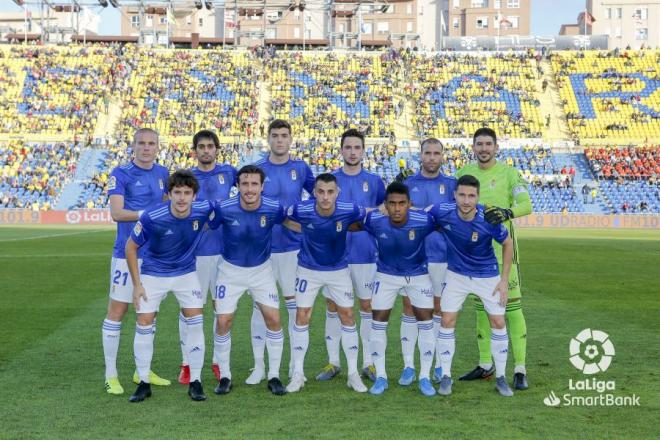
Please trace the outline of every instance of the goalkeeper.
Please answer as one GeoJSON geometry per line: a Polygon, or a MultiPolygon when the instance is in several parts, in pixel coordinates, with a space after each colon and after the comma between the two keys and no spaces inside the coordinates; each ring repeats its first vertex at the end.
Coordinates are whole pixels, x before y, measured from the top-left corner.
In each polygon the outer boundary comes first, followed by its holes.
{"type": "MultiPolygon", "coordinates": [[[[480,181],[480,202],[486,206],[484,213],[487,221],[493,224],[504,223],[514,243],[514,252],[509,281],[509,297],[505,315],[515,363],[513,382],[513,389],[524,390],[528,388],[525,365],[527,332],[525,320],[522,312],[518,244],[512,219],[530,214],[532,207],[527,188],[527,182],[523,179],[518,170],[496,160],[499,148],[495,131],[486,127],[477,129],[473,137],[473,151],[477,162],[468,165],[457,171],[456,176],[473,175],[480,181]]],[[[460,380],[472,380],[486,378],[492,375],[494,371],[490,348],[490,324],[481,300],[475,298],[475,305],[477,321],[477,333],[479,353],[479,365],[473,370],[460,377],[460,380]]],[[[502,246],[493,241],[494,250],[501,268],[502,246]]]]}

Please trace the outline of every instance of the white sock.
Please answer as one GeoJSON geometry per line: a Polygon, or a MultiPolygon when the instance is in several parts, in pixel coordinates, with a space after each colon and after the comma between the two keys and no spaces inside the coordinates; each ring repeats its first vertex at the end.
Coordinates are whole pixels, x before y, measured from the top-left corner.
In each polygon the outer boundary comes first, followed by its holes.
{"type": "Polygon", "coordinates": [[[229,332],[225,335],[219,335],[215,334],[214,339],[215,352],[217,353],[217,359],[220,371],[221,377],[226,377],[231,379],[230,361],[231,345],[231,332],[229,332]]]}
{"type": "Polygon", "coordinates": [[[151,368],[151,363],[153,355],[153,348],[154,334],[152,325],[142,326],[136,323],[134,343],[134,357],[137,370],[140,381],[149,383],[149,375],[151,368]]]}
{"type": "Polygon", "coordinates": [[[190,368],[190,382],[200,381],[202,368],[205,354],[205,342],[203,328],[203,315],[200,314],[187,319],[187,337],[186,346],[189,351],[188,356],[190,368]]]}
{"type": "Polygon", "coordinates": [[[266,334],[266,346],[268,354],[269,369],[268,374],[268,379],[279,378],[279,374],[282,355],[284,342],[283,330],[273,331],[267,329],[266,334]]]}
{"type": "Polygon", "coordinates": [[[309,344],[309,325],[301,326],[294,324],[293,333],[291,340],[292,357],[294,366],[294,373],[304,374],[304,360],[309,344]]]}
{"type": "MultiPolygon", "coordinates": [[[[288,324],[287,328],[288,330],[289,340],[292,341],[293,339],[293,329],[296,322],[296,318],[297,310],[295,300],[295,298],[291,298],[289,299],[285,299],[285,307],[287,311],[288,319],[288,324]]],[[[291,350],[291,359],[293,359],[293,353],[291,350]]]]}
{"type": "Polygon", "coordinates": [[[432,320],[425,321],[417,321],[418,331],[418,347],[420,355],[420,365],[419,378],[429,378],[431,366],[434,358],[435,344],[434,324],[432,320]]]}
{"type": "Polygon", "coordinates": [[[376,369],[377,377],[387,378],[385,366],[385,357],[387,342],[387,332],[388,322],[383,322],[372,320],[372,325],[370,337],[371,356],[376,369]]]}
{"type": "Polygon", "coordinates": [[[412,316],[408,316],[402,313],[401,320],[400,336],[401,340],[402,352],[405,368],[415,368],[414,361],[414,352],[418,334],[416,317],[412,316]]]}
{"type": "Polygon", "coordinates": [[[359,332],[363,350],[363,367],[367,367],[372,365],[371,353],[370,348],[370,335],[371,329],[372,315],[370,312],[366,312],[360,311],[360,328],[359,332]]]}
{"type": "Polygon", "coordinates": [[[186,319],[180,310],[179,317],[179,330],[180,342],[182,357],[182,365],[188,365],[189,363],[188,356],[188,352],[186,348],[187,334],[187,323],[186,319]]]}
{"type": "Polygon", "coordinates": [[[357,363],[359,348],[359,339],[356,325],[349,326],[341,325],[341,342],[343,350],[347,360],[348,373],[349,375],[358,373],[357,367],[357,363]]]}
{"type": "MultiPolygon", "coordinates": [[[[213,364],[217,365],[218,364],[216,351],[215,346],[215,344],[213,344],[212,363],[213,364]]],[[[217,316],[214,312],[213,327],[213,335],[216,335],[217,325],[217,316]]]]}
{"type": "MultiPolygon", "coordinates": [[[[441,327],[441,321],[442,323],[441,316],[439,316],[434,314],[433,316],[434,330],[434,336],[438,334],[441,327]]],[[[440,352],[437,350],[435,350],[435,368],[441,367],[440,366],[440,352]]]]}
{"type": "Polygon", "coordinates": [[[120,339],[121,326],[121,322],[116,322],[105,318],[102,325],[102,339],[105,362],[105,379],[113,378],[118,376],[116,362],[120,339]]]}
{"type": "Polygon", "coordinates": [[[251,321],[251,337],[254,360],[254,368],[263,370],[265,369],[264,362],[264,356],[266,333],[266,325],[261,311],[257,303],[253,301],[253,307],[251,321]]]}
{"type": "Polygon", "coordinates": [[[502,329],[491,328],[491,352],[494,361],[496,372],[496,377],[506,376],[506,367],[508,352],[508,336],[506,327],[502,329]]]}
{"type": "Polygon", "coordinates": [[[436,350],[440,352],[440,365],[443,371],[443,376],[451,377],[451,366],[453,357],[455,350],[455,333],[453,328],[447,328],[441,327],[438,333],[436,343],[436,350]]]}
{"type": "Polygon", "coordinates": [[[325,336],[326,346],[328,354],[329,363],[336,366],[340,367],[340,359],[339,355],[340,351],[341,335],[341,324],[337,312],[331,312],[326,309],[325,336]]]}

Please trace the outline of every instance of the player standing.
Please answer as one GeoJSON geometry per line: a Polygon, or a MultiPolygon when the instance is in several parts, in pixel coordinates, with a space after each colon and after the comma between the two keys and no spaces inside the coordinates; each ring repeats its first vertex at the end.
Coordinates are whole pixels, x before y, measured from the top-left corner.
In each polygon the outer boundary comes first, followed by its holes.
{"type": "MultiPolygon", "coordinates": [[[[377,249],[374,238],[364,231],[349,232],[347,237],[348,257],[348,265],[354,290],[359,299],[360,315],[360,325],[359,330],[363,351],[362,375],[375,381],[375,369],[372,364],[369,345],[369,335],[371,328],[371,285],[376,272],[377,249]]],[[[363,169],[362,162],[365,151],[365,136],[356,129],[350,129],[341,134],[341,153],[345,164],[332,174],[336,177],[339,188],[338,202],[353,203],[363,207],[377,207],[384,201],[385,185],[380,177],[363,169]]],[[[317,375],[316,380],[329,380],[338,374],[340,370],[339,350],[341,333],[341,325],[337,313],[336,305],[331,299],[327,299],[325,338],[330,363],[317,375]]]]}
{"type": "Polygon", "coordinates": [[[201,383],[201,372],[204,360],[205,346],[203,330],[203,295],[195,269],[195,251],[205,224],[214,217],[213,205],[210,201],[193,202],[199,186],[192,172],[185,170],[178,170],[167,180],[170,201],[146,211],[135,225],[125,247],[126,259],[134,287],[132,296],[137,316],[134,344],[134,357],[140,381],[135,393],[129,398],[130,402],[139,402],[151,396],[150,379],[150,367],[153,354],[154,333],[153,324],[161,302],[170,291],[174,293],[186,319],[187,331],[186,345],[190,368],[190,381],[188,393],[193,401],[206,400],[201,383]],[[138,250],[141,246],[145,249],[141,268],[138,262],[138,250]]]}
{"type": "MultiPolygon", "coordinates": [[[[527,183],[516,169],[496,160],[499,147],[495,131],[485,127],[477,130],[473,137],[473,151],[477,162],[466,166],[457,172],[457,177],[468,174],[476,177],[481,185],[480,201],[486,206],[485,212],[486,220],[494,224],[504,223],[514,243],[513,260],[509,277],[509,299],[506,308],[506,318],[508,325],[515,364],[513,384],[514,389],[524,390],[528,388],[526,369],[526,346],[527,330],[521,303],[521,291],[518,247],[514,225],[512,219],[531,214],[532,206],[527,187],[527,183]]],[[[477,297],[474,302],[477,318],[477,339],[479,350],[479,364],[475,369],[459,378],[459,380],[473,380],[487,377],[493,374],[493,369],[490,346],[489,329],[489,321],[481,301],[477,297]]],[[[494,242],[495,254],[502,269],[502,247],[494,242]]]]}
{"type": "Polygon", "coordinates": [[[496,389],[502,396],[512,396],[513,393],[506,381],[505,374],[508,349],[508,337],[504,315],[507,302],[508,276],[510,272],[513,253],[513,242],[503,224],[493,225],[484,219],[484,206],[478,205],[480,184],[476,178],[470,175],[463,175],[458,179],[455,194],[456,203],[433,206],[430,211],[437,225],[441,227],[447,239],[448,251],[448,269],[446,277],[446,285],[441,297],[442,324],[437,336],[437,349],[440,353],[442,375],[438,392],[444,396],[452,393],[451,365],[455,349],[455,329],[457,316],[467,296],[472,293],[480,298],[488,315],[490,327],[491,352],[495,363],[496,389]],[[500,276],[499,267],[493,248],[493,239],[502,245],[502,276],[500,276]]]}
{"type": "Polygon", "coordinates": [[[337,201],[339,190],[336,177],[332,174],[324,173],[317,176],[314,191],[315,198],[289,207],[288,215],[291,220],[300,224],[303,237],[301,250],[298,256],[298,264],[295,283],[297,312],[291,343],[293,355],[293,375],[287,387],[287,392],[297,392],[305,385],[304,360],[309,344],[309,326],[314,302],[319,291],[323,288],[324,295],[336,305],[341,325],[341,340],[348,367],[348,387],[358,392],[366,392],[367,388],[362,382],[357,366],[359,340],[353,314],[353,287],[348,266],[347,232],[350,225],[364,217],[365,209],[357,205],[337,201]]]}
{"type": "Polygon", "coordinates": [[[220,369],[221,377],[215,390],[215,394],[228,394],[232,388],[230,361],[232,339],[231,328],[238,301],[245,291],[249,291],[264,320],[266,328],[265,343],[268,353],[269,368],[268,375],[268,389],[275,395],[285,395],[285,389],[279,378],[279,373],[284,340],[279,313],[279,298],[271,261],[271,245],[274,226],[283,223],[285,219],[284,208],[274,199],[262,197],[265,175],[261,169],[253,165],[241,167],[237,176],[239,195],[219,203],[216,207],[212,228],[222,224],[223,258],[219,267],[214,297],[217,319],[214,344],[220,369]]]}
{"type": "MultiPolygon", "coordinates": [[[[444,147],[440,140],[433,138],[428,138],[421,142],[421,167],[419,172],[407,178],[404,182],[409,188],[412,205],[418,208],[423,209],[434,204],[454,202],[454,191],[456,187],[456,178],[440,173],[444,158],[444,147]]],[[[444,235],[436,230],[426,238],[425,250],[428,260],[428,272],[432,282],[434,297],[434,310],[433,317],[435,333],[439,331],[441,322],[440,299],[444,284],[447,267],[447,246],[444,235]]],[[[404,313],[401,320],[401,334],[404,369],[399,380],[400,385],[410,385],[415,377],[413,357],[414,353],[414,347],[417,337],[417,328],[409,298],[403,296],[404,313]]],[[[440,382],[441,374],[439,355],[436,351],[436,366],[433,379],[440,382]]]]}
{"type": "MultiPolygon", "coordinates": [[[[125,245],[137,220],[142,212],[163,202],[167,196],[166,184],[170,173],[166,168],[155,163],[159,148],[158,133],[152,129],[142,128],[135,132],[131,146],[133,150],[133,159],[128,164],[113,168],[108,181],[108,191],[111,217],[117,224],[117,234],[113,249],[110,277],[111,281],[107,314],[102,326],[102,338],[105,363],[105,389],[110,394],[123,394],[124,390],[118,379],[116,362],[120,339],[121,323],[132,300],[133,287],[129,273],[125,255],[125,245]]],[[[152,372],[149,380],[155,385],[169,385],[170,381],[161,378],[152,372]]],[[[136,372],[133,379],[138,384],[136,372]]]]}
{"type": "MultiPolygon", "coordinates": [[[[267,134],[271,154],[254,164],[266,173],[263,191],[264,196],[279,201],[285,208],[301,201],[303,188],[311,195],[314,187],[314,177],[312,171],[304,161],[291,158],[290,151],[292,140],[291,125],[284,120],[276,119],[269,124],[267,134]]],[[[276,280],[284,297],[289,320],[288,327],[290,339],[295,321],[296,310],[294,286],[297,255],[300,249],[301,235],[280,225],[275,225],[273,229],[272,246],[272,262],[276,280]]],[[[246,381],[247,384],[258,384],[265,378],[264,352],[266,337],[266,326],[262,316],[255,303],[251,323],[251,338],[255,363],[253,371],[246,381]]]]}
{"type": "MultiPolygon", "coordinates": [[[[190,169],[199,183],[199,190],[196,196],[197,201],[208,200],[214,202],[225,200],[229,197],[236,180],[236,169],[228,164],[217,164],[217,160],[220,144],[218,137],[212,130],[202,130],[194,135],[192,142],[197,161],[197,166],[190,169]]],[[[200,281],[205,304],[208,292],[213,296],[217,275],[217,269],[220,261],[222,250],[222,233],[220,229],[212,230],[205,227],[195,253],[196,259],[196,271],[200,281]]],[[[179,321],[179,330],[182,358],[182,363],[178,380],[182,384],[188,384],[190,380],[190,371],[187,356],[188,351],[185,345],[187,327],[185,317],[180,312],[179,321]]],[[[221,379],[215,353],[214,354],[212,364],[212,370],[217,380],[221,379]]]]}

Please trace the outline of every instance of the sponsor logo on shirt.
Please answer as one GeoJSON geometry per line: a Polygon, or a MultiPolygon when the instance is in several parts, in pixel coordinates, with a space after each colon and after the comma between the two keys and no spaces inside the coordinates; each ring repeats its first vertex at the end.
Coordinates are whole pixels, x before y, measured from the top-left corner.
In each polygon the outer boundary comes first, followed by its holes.
{"type": "Polygon", "coordinates": [[[385,233],[381,233],[379,236],[380,238],[387,239],[388,237],[385,233]]]}
{"type": "Polygon", "coordinates": [[[165,233],[164,235],[171,235],[173,234],[172,230],[168,229],[165,233]]]}
{"type": "Polygon", "coordinates": [[[235,220],[230,224],[233,226],[238,226],[241,224],[237,221],[239,220],[235,220]]]}
{"type": "Polygon", "coordinates": [[[142,183],[138,180],[135,184],[136,187],[141,186],[142,186],[142,183]]]}

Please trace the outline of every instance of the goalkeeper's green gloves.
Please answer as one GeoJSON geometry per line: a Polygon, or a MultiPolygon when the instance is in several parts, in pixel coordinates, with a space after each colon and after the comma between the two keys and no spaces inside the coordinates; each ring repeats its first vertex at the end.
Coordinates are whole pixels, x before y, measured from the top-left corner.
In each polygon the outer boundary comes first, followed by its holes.
{"type": "Polygon", "coordinates": [[[494,225],[498,225],[506,221],[515,218],[511,209],[500,208],[495,206],[491,206],[487,205],[484,210],[484,215],[487,222],[494,225]]]}
{"type": "Polygon", "coordinates": [[[407,178],[416,173],[414,169],[407,168],[402,171],[395,177],[395,181],[403,183],[407,178]]]}

